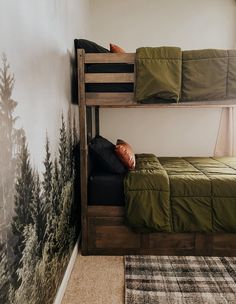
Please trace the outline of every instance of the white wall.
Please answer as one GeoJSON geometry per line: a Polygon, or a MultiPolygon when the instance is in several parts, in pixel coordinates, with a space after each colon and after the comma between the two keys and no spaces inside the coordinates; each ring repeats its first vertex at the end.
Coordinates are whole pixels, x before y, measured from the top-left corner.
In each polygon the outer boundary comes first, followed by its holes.
{"type": "MultiPolygon", "coordinates": [[[[183,49],[216,48],[234,48],[236,40],[236,2],[232,0],[180,0],[176,1],[170,0],[90,0],[90,23],[91,29],[88,38],[108,47],[109,42],[116,43],[129,52],[134,52],[137,47],[144,46],[153,46],[172,45],[179,46],[183,49]]],[[[103,109],[101,113],[101,134],[113,141],[119,138],[127,139],[134,147],[136,152],[151,152],[161,155],[213,155],[220,117],[220,110],[214,109],[161,109],[139,109],[121,110],[103,109]]]]}
{"type": "Polygon", "coordinates": [[[60,117],[63,109],[66,110],[71,101],[71,73],[70,58],[73,51],[73,39],[86,36],[88,29],[88,1],[84,0],[29,0],[0,0],[0,53],[5,52],[11,67],[11,72],[15,74],[15,85],[13,93],[13,98],[18,102],[16,113],[19,117],[18,124],[24,127],[33,161],[33,165],[41,170],[44,151],[46,130],[47,130],[51,145],[52,150],[57,147],[58,132],[60,124],[60,117]]]}

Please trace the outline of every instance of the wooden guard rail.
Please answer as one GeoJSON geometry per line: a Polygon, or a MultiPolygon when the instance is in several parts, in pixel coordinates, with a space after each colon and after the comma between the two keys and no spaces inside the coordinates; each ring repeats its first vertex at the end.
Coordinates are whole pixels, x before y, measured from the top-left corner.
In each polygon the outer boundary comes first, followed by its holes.
{"type": "MultiPolygon", "coordinates": [[[[85,102],[86,106],[112,107],[117,108],[123,107],[126,108],[138,107],[141,108],[172,108],[213,108],[236,107],[236,99],[229,100],[223,101],[211,101],[191,102],[169,103],[143,104],[135,102],[135,96],[134,92],[113,92],[95,93],[85,92],[85,102]]],[[[93,83],[101,84],[104,83],[134,83],[135,88],[135,53],[128,53],[124,54],[116,53],[104,53],[100,54],[88,53],[86,54],[82,54],[83,58],[84,64],[94,64],[117,63],[134,64],[134,73],[84,73],[84,84],[93,83]]],[[[80,50],[78,50],[78,61],[81,56],[80,50]]]]}

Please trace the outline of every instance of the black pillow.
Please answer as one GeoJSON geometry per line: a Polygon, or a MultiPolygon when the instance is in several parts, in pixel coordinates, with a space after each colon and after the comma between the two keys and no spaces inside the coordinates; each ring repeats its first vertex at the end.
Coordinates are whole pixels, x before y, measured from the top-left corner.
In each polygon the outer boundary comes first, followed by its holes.
{"type": "Polygon", "coordinates": [[[104,170],[114,174],[123,174],[127,172],[127,170],[115,153],[114,148],[115,150],[115,145],[113,144],[109,141],[101,136],[96,136],[96,137],[92,139],[89,146],[91,151],[96,158],[100,165],[104,170]]]}
{"type": "Polygon", "coordinates": [[[75,49],[84,49],[85,51],[85,53],[109,53],[111,52],[107,49],[99,45],[94,42],[84,39],[75,39],[74,41],[75,49]]]}

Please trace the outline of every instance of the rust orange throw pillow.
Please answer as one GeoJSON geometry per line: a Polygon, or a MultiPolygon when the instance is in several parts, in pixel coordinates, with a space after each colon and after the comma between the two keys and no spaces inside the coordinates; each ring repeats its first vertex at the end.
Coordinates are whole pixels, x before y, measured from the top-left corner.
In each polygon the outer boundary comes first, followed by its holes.
{"type": "Polygon", "coordinates": [[[132,148],[129,144],[122,140],[118,139],[116,144],[115,151],[117,155],[124,165],[130,170],[136,169],[135,168],[135,155],[132,148]]]}
{"type": "Polygon", "coordinates": [[[110,42],[110,52],[113,53],[125,53],[125,50],[118,46],[119,45],[111,44],[110,42]]]}

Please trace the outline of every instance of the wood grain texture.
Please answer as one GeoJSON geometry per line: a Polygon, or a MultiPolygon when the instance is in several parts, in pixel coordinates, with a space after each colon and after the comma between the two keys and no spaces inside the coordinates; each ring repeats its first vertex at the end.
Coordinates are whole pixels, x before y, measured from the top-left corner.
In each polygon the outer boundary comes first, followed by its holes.
{"type": "Polygon", "coordinates": [[[89,243],[89,249],[102,249],[111,248],[115,249],[140,248],[141,243],[140,238],[138,234],[134,234],[130,228],[124,224],[124,218],[120,217],[114,218],[89,218],[88,225],[89,223],[89,236],[90,234],[89,243]]]}
{"type": "Polygon", "coordinates": [[[236,233],[202,233],[198,232],[180,233],[167,233],[163,232],[149,233],[138,233],[134,231],[125,224],[125,207],[107,206],[88,206],[88,254],[93,255],[113,255],[136,254],[144,254],[149,255],[153,254],[164,255],[188,255],[223,256],[236,256],[236,233]],[[130,245],[126,243],[130,241],[130,245]]]}
{"type": "Polygon", "coordinates": [[[192,233],[184,234],[186,233],[166,233],[162,232],[164,233],[152,233],[149,235],[150,243],[150,249],[156,249],[167,250],[180,249],[178,250],[191,249],[191,251],[194,247],[194,234],[192,233]]]}
{"type": "Polygon", "coordinates": [[[102,206],[88,206],[88,216],[91,217],[124,217],[125,211],[123,207],[111,206],[104,206],[100,205],[102,206]]]}
{"type": "Polygon", "coordinates": [[[87,142],[88,144],[91,140],[93,136],[93,117],[92,112],[93,108],[91,107],[86,107],[86,116],[87,132],[87,142]]]}
{"type": "Polygon", "coordinates": [[[100,118],[99,107],[95,107],[95,134],[97,137],[100,133],[100,118]]]}
{"type": "Polygon", "coordinates": [[[82,220],[81,218],[82,226],[82,253],[86,255],[87,245],[87,192],[88,170],[88,158],[87,141],[86,122],[86,107],[84,106],[80,106],[80,123],[79,121],[80,127],[80,174],[81,196],[81,212],[82,220]]]}
{"type": "Polygon", "coordinates": [[[85,55],[85,63],[125,63],[134,64],[135,60],[135,54],[133,53],[101,53],[97,54],[93,53],[88,53],[86,54],[85,55]]]}
{"type": "Polygon", "coordinates": [[[83,49],[78,49],[77,52],[77,60],[78,68],[77,72],[78,76],[78,104],[81,105],[85,105],[85,77],[84,79],[85,72],[84,67],[85,69],[84,58],[85,53],[83,49]]]}
{"type": "Polygon", "coordinates": [[[209,255],[209,256],[213,254],[212,249],[213,251],[213,236],[210,234],[199,233],[195,234],[195,255],[209,255]]]}
{"type": "Polygon", "coordinates": [[[86,106],[98,106],[102,108],[223,108],[236,107],[236,100],[223,101],[201,102],[190,102],[168,103],[142,104],[135,101],[134,93],[86,93],[86,106]]]}
{"type": "Polygon", "coordinates": [[[125,107],[129,105],[132,106],[134,105],[134,93],[130,92],[132,93],[86,93],[86,105],[89,106],[97,106],[112,107],[116,106],[117,107],[125,107]]]}
{"type": "Polygon", "coordinates": [[[133,83],[135,79],[135,77],[134,73],[86,73],[85,76],[85,83],[133,83]]]}
{"type": "Polygon", "coordinates": [[[90,206],[88,212],[88,254],[93,255],[122,255],[126,254],[167,255],[193,255],[197,256],[201,255],[208,256],[236,256],[236,233],[201,233],[197,232],[181,233],[170,233],[160,232],[143,234],[135,232],[125,224],[125,217],[121,215],[122,211],[122,207],[107,207],[95,208],[95,206],[90,206]],[[103,213],[101,210],[103,208],[103,213]]]}
{"type": "Polygon", "coordinates": [[[80,175],[81,197],[81,212],[82,234],[82,253],[86,255],[88,246],[87,245],[87,192],[88,170],[88,159],[87,136],[87,130],[86,115],[87,117],[85,102],[85,94],[84,71],[84,50],[80,49],[78,51],[78,86],[79,120],[80,145],[80,175]]]}

